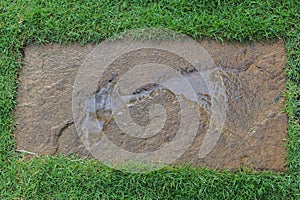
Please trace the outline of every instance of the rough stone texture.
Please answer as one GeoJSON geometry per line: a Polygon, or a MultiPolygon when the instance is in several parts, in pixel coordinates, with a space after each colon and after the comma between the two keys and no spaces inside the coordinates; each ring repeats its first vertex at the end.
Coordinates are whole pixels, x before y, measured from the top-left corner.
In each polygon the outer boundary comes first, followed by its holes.
{"type": "Polygon", "coordinates": [[[17,127],[15,133],[17,140],[17,149],[31,152],[47,154],[63,153],[66,154],[87,155],[88,153],[80,142],[75,129],[72,112],[72,98],[73,84],[79,67],[87,54],[93,49],[93,45],[87,45],[83,47],[79,45],[61,46],[57,44],[45,46],[30,46],[25,49],[25,57],[24,64],[19,75],[19,82],[16,113],[16,117],[17,127]]]}
{"type": "MultiPolygon", "coordinates": [[[[205,112],[201,112],[198,133],[192,145],[177,162],[182,163],[188,162],[195,165],[202,165],[214,168],[224,168],[235,169],[239,167],[250,167],[259,170],[269,169],[274,170],[283,170],[284,166],[286,150],[284,146],[284,139],[287,135],[287,117],[282,111],[284,100],[281,96],[285,89],[285,56],[284,43],[280,41],[270,41],[266,43],[236,44],[223,44],[213,41],[204,40],[199,42],[209,53],[217,65],[221,66],[224,71],[223,75],[228,101],[228,108],[225,125],[221,136],[214,150],[203,159],[199,159],[197,155],[203,139],[203,133],[207,128],[208,121],[205,112]]],[[[15,131],[17,142],[17,149],[52,155],[57,153],[72,154],[83,156],[90,156],[83,146],[76,132],[72,115],[72,87],[79,67],[87,54],[93,49],[92,45],[81,46],[77,44],[59,46],[55,44],[44,46],[28,46],[25,50],[24,64],[20,73],[16,113],[16,121],[18,125],[15,131]]],[[[164,137],[159,137],[145,145],[131,136],[127,137],[120,133],[113,120],[107,126],[107,135],[117,145],[123,148],[138,152],[159,148],[160,144],[169,141],[174,137],[171,130],[176,129],[177,124],[172,121],[165,128],[164,137]]],[[[143,125],[148,123],[150,117],[142,110],[144,104],[136,105],[136,110],[131,110],[131,115],[137,123],[143,125]]],[[[169,119],[177,120],[176,107],[168,108],[172,114],[169,119]]],[[[174,98],[166,92],[163,104],[168,105],[167,100],[174,98]]],[[[112,79],[109,74],[107,80],[112,79]]],[[[145,104],[150,104],[146,99],[145,104]]],[[[100,84],[106,82],[102,80],[100,84]]]]}
{"type": "Polygon", "coordinates": [[[284,101],[282,94],[285,90],[285,76],[284,72],[285,64],[285,54],[284,43],[281,41],[271,41],[267,43],[252,43],[248,45],[234,44],[222,45],[213,41],[203,41],[199,43],[207,50],[214,60],[216,64],[221,66],[226,73],[223,79],[225,83],[229,107],[226,116],[224,131],[215,148],[204,160],[197,160],[209,167],[222,167],[237,168],[240,166],[252,167],[258,170],[265,169],[279,170],[284,168],[286,152],[284,145],[284,140],[287,135],[287,119],[286,114],[282,112],[284,105],[284,101]]]}

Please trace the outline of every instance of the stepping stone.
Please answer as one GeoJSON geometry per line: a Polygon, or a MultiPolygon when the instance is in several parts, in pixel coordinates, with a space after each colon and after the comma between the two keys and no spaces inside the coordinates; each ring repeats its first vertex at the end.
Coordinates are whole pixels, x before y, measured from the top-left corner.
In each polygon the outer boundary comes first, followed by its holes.
{"type": "MultiPolygon", "coordinates": [[[[220,73],[225,89],[227,106],[221,133],[211,151],[203,156],[199,156],[199,150],[205,139],[205,133],[210,127],[212,99],[208,92],[199,94],[200,104],[193,105],[198,114],[196,118],[190,117],[197,125],[195,136],[189,146],[174,163],[189,163],[193,165],[222,169],[236,169],[240,167],[247,167],[259,170],[271,170],[280,171],[284,170],[286,151],[284,140],[287,136],[287,115],[283,113],[284,101],[283,94],[285,90],[285,66],[286,62],[284,41],[274,40],[261,43],[253,42],[249,44],[231,43],[222,44],[213,40],[202,40],[198,42],[210,55],[216,66],[220,68],[220,73]]],[[[89,141],[78,132],[73,116],[72,103],[74,84],[80,68],[86,58],[94,49],[96,45],[90,44],[83,46],[76,44],[65,45],[53,44],[40,46],[30,45],[26,47],[23,65],[19,75],[19,83],[16,109],[15,113],[17,126],[14,132],[17,141],[16,150],[22,152],[28,152],[53,155],[60,153],[67,155],[72,154],[82,157],[91,157],[95,156],[87,146],[85,142],[96,143],[103,139],[97,135],[90,134],[89,141]]],[[[128,135],[120,126],[124,125],[127,130],[133,130],[137,126],[126,126],[132,121],[125,117],[119,117],[124,124],[118,125],[117,116],[110,117],[112,112],[99,109],[94,114],[98,121],[103,122],[102,132],[119,148],[131,152],[140,153],[154,151],[171,142],[176,136],[176,132],[180,126],[182,104],[173,92],[158,84],[150,83],[134,90],[133,96],[128,97],[129,117],[139,127],[145,127],[153,120],[162,121],[160,116],[168,115],[163,126],[149,125],[150,129],[160,134],[154,135],[145,135],[141,138],[136,135],[128,135]],[[163,106],[166,112],[160,111],[163,106]],[[151,104],[160,105],[152,107],[151,104]]],[[[112,90],[112,85],[121,80],[128,70],[132,69],[132,65],[146,59],[165,58],[158,61],[166,65],[171,65],[179,74],[183,74],[187,77],[193,77],[193,73],[196,69],[186,61],[166,52],[156,52],[148,49],[121,57],[105,71],[99,83],[96,96],[99,102],[104,99],[103,92],[112,90]]],[[[199,85],[205,83],[200,79],[195,78],[195,91],[199,85]]],[[[192,102],[181,100],[187,104],[192,102]]],[[[133,77],[140,76],[137,72],[133,77]]]]}

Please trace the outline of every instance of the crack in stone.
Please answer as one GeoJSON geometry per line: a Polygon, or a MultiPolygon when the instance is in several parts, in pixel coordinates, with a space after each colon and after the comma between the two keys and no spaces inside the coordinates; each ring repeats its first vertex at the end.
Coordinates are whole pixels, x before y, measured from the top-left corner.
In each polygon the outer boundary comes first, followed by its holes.
{"type": "Polygon", "coordinates": [[[58,141],[61,136],[62,136],[63,132],[67,129],[72,125],[74,124],[74,121],[67,121],[63,126],[63,127],[59,129],[59,130],[54,136],[54,141],[53,146],[55,147],[55,151],[51,154],[56,154],[58,150],[59,146],[58,141]]]}

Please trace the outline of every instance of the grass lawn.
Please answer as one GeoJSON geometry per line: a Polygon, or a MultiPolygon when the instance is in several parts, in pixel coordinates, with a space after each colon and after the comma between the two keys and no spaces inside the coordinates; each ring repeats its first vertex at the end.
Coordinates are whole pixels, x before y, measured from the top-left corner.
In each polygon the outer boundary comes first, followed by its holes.
{"type": "Polygon", "coordinates": [[[300,199],[300,127],[299,123],[300,89],[300,0],[275,1],[270,0],[262,1],[227,1],[221,4],[220,1],[174,0],[161,1],[157,0],[140,1],[136,0],[93,0],[87,1],[45,0],[1,0],[0,8],[0,127],[0,199],[158,199],[300,199]],[[111,169],[95,160],[83,160],[76,158],[68,158],[61,156],[44,156],[28,159],[25,154],[19,154],[14,151],[15,140],[13,132],[15,126],[13,112],[15,105],[18,72],[22,62],[22,49],[28,44],[43,44],[55,42],[63,43],[78,42],[83,44],[89,42],[97,42],[122,31],[144,27],[163,27],[187,34],[196,39],[206,37],[222,40],[246,42],[280,38],[285,40],[287,55],[287,73],[286,111],[289,118],[289,125],[287,143],[288,153],[285,173],[265,172],[260,173],[242,169],[238,172],[218,171],[203,168],[181,167],[168,167],[161,170],[143,174],[131,174],[111,169]]]}

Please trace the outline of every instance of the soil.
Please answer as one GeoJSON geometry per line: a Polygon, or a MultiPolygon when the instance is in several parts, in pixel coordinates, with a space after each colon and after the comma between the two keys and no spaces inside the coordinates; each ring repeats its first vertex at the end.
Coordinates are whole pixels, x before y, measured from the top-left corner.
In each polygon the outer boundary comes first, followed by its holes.
{"type": "MultiPolygon", "coordinates": [[[[287,115],[282,112],[284,105],[283,93],[285,89],[285,46],[282,40],[274,40],[262,43],[242,44],[238,43],[224,44],[211,40],[200,40],[199,42],[211,56],[217,66],[222,68],[222,77],[225,85],[228,104],[223,131],[214,149],[204,158],[199,158],[198,152],[209,124],[209,115],[206,111],[205,105],[209,107],[210,98],[206,94],[202,94],[203,104],[199,116],[199,124],[197,134],[191,146],[175,163],[187,163],[221,169],[237,169],[241,167],[253,168],[257,170],[272,170],[279,171],[284,170],[286,151],[284,140],[287,136],[287,115]]],[[[79,68],[87,55],[92,51],[95,46],[91,44],[82,46],[78,44],[64,45],[52,44],[54,45],[36,46],[32,45],[25,48],[24,63],[20,72],[17,102],[17,106],[15,111],[17,126],[14,132],[17,140],[16,150],[53,155],[60,153],[67,155],[72,154],[85,157],[92,157],[83,145],[75,129],[72,111],[72,97],[73,85],[79,68]]],[[[133,98],[130,103],[134,105],[129,114],[137,124],[144,126],[149,123],[149,106],[153,103],[159,103],[165,108],[168,117],[164,126],[157,135],[146,138],[138,138],[122,132],[112,117],[108,119],[106,113],[100,110],[97,111],[97,119],[105,121],[104,132],[113,143],[123,149],[133,152],[143,152],[152,151],[171,141],[175,136],[179,126],[180,116],[178,115],[180,106],[173,93],[165,89],[158,91],[152,89],[160,86],[150,84],[135,91],[135,96],[148,90],[155,98],[145,98],[139,101],[133,98]]],[[[192,73],[195,69],[183,60],[174,57],[170,54],[158,52],[149,52],[147,50],[135,52],[139,55],[128,54],[116,60],[104,74],[99,82],[98,92],[109,84],[118,81],[121,76],[136,63],[148,59],[157,62],[157,57],[165,57],[158,62],[167,65],[171,65],[181,73],[192,73]]]]}

